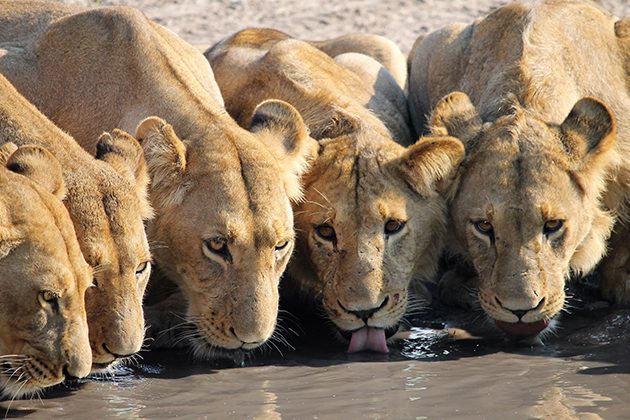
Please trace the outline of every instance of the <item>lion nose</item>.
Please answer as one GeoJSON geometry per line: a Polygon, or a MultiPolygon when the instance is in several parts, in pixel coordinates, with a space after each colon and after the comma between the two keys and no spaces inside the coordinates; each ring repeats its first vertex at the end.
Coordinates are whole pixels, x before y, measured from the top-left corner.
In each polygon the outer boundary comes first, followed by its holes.
{"type": "Polygon", "coordinates": [[[363,310],[347,310],[339,301],[339,305],[348,312],[356,316],[360,319],[367,323],[368,319],[375,313],[382,309],[387,303],[390,297],[386,297],[381,304],[377,307],[372,308],[363,310]]]}

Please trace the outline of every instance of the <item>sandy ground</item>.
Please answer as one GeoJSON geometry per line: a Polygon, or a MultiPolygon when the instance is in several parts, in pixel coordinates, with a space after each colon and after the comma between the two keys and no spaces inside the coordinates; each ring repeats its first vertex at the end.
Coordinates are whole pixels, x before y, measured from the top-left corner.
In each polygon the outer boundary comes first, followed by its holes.
{"type": "MultiPolygon", "coordinates": [[[[340,1],[330,0],[309,2],[293,0],[82,0],[64,0],[65,2],[92,5],[126,4],[140,9],[153,19],[169,28],[194,45],[204,49],[230,34],[246,27],[272,27],[286,32],[296,37],[314,40],[325,39],[352,32],[368,32],[386,36],[396,42],[407,53],[418,36],[454,22],[469,22],[499,5],[510,2],[494,0],[350,0],[340,1]]],[[[617,16],[630,15],[630,0],[601,0],[602,5],[617,16]]]]}

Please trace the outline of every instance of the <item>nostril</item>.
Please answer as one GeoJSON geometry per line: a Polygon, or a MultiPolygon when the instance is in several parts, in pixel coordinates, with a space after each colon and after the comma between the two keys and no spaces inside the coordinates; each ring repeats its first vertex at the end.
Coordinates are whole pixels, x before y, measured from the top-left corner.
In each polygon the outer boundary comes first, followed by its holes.
{"type": "Polygon", "coordinates": [[[230,327],[229,330],[230,334],[234,337],[238,339],[238,337],[236,333],[234,328],[232,327],[230,327]]]}

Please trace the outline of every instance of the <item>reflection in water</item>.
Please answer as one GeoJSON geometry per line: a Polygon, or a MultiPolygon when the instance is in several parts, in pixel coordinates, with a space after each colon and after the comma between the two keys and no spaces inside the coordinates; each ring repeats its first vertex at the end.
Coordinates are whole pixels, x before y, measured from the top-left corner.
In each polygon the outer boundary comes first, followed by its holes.
{"type": "Polygon", "coordinates": [[[145,404],[138,401],[133,398],[124,397],[123,395],[116,394],[103,396],[108,409],[113,417],[122,417],[130,419],[136,419],[143,418],[141,413],[144,408],[146,408],[145,404]]]}
{"type": "Polygon", "coordinates": [[[254,418],[274,420],[280,420],[282,417],[277,410],[277,402],[278,398],[274,393],[269,391],[269,380],[263,380],[261,392],[263,395],[263,402],[260,407],[261,409],[261,416],[255,416],[254,418]]]}
{"type": "Polygon", "coordinates": [[[555,386],[544,392],[543,396],[536,406],[532,407],[531,412],[531,417],[542,419],[555,418],[578,419],[600,419],[603,417],[598,413],[586,410],[591,407],[599,409],[602,402],[611,401],[611,398],[593,392],[579,385],[570,385],[566,386],[555,386]]]}

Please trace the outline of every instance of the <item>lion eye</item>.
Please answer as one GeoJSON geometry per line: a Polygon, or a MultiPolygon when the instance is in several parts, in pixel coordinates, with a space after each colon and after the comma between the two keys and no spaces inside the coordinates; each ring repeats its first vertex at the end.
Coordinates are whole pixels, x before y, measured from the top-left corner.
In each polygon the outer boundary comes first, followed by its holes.
{"type": "Polygon", "coordinates": [[[319,236],[323,239],[327,241],[333,241],[336,239],[336,235],[335,231],[333,227],[327,224],[323,224],[315,227],[315,230],[318,235],[319,236]]]}
{"type": "Polygon", "coordinates": [[[559,219],[553,219],[555,220],[550,220],[545,223],[543,229],[543,233],[546,235],[559,231],[563,226],[563,221],[559,219]]]}
{"type": "Polygon", "coordinates": [[[230,253],[228,247],[227,239],[223,238],[212,238],[204,241],[203,240],[204,250],[205,251],[215,255],[219,256],[228,262],[232,262],[232,258],[230,253]]]}
{"type": "Polygon", "coordinates": [[[384,230],[387,235],[395,234],[401,231],[404,226],[406,225],[406,221],[394,220],[388,220],[385,225],[385,226],[384,230]]]}
{"type": "Polygon", "coordinates": [[[484,235],[489,236],[494,233],[493,232],[493,227],[491,223],[486,220],[482,220],[474,222],[473,222],[475,229],[480,233],[484,235]]]}
{"type": "Polygon", "coordinates": [[[290,241],[286,241],[281,243],[277,245],[276,245],[275,249],[276,251],[280,251],[284,249],[288,246],[289,242],[290,241]]]}
{"type": "Polygon", "coordinates": [[[150,267],[150,262],[148,261],[146,261],[138,265],[135,272],[136,277],[139,277],[143,275],[150,267]]]}
{"type": "Polygon", "coordinates": [[[39,294],[39,299],[42,306],[48,305],[52,307],[54,309],[58,309],[58,301],[59,297],[57,293],[54,292],[49,290],[44,290],[46,291],[41,291],[39,294]]]}

